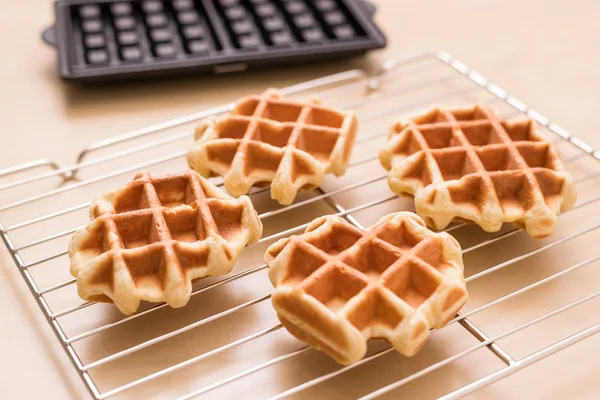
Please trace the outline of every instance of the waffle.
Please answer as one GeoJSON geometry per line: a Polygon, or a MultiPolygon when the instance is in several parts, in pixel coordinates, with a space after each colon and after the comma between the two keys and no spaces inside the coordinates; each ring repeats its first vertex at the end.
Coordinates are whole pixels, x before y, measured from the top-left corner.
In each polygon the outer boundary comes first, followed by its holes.
{"type": "Polygon", "coordinates": [[[166,303],[173,307],[183,307],[191,296],[191,282],[202,277],[224,274],[231,271],[241,250],[248,244],[258,241],[262,232],[262,225],[247,195],[234,200],[192,170],[182,174],[154,178],[147,173],[138,173],[132,182],[120,189],[105,195],[92,205],[90,212],[91,223],[74,234],[69,246],[70,272],[77,280],[78,295],[86,301],[114,302],[121,312],[128,315],[136,311],[141,300],[166,303]]]}
{"type": "Polygon", "coordinates": [[[412,356],[422,347],[429,335],[429,329],[442,327],[455,315],[468,297],[464,281],[461,249],[456,240],[446,233],[434,233],[428,230],[421,218],[411,212],[399,212],[384,217],[369,230],[358,229],[339,217],[327,216],[318,218],[309,224],[304,234],[279,240],[268,248],[265,257],[270,268],[269,277],[275,288],[272,301],[281,322],[292,335],[316,348],[324,351],[341,364],[349,364],[362,358],[366,351],[366,343],[369,338],[385,338],[403,355],[412,356]]]}
{"type": "Polygon", "coordinates": [[[339,176],[345,173],[356,134],[357,124],[354,114],[341,112],[323,106],[315,99],[305,103],[284,100],[277,90],[271,88],[259,96],[252,96],[242,99],[231,113],[221,120],[211,119],[203,121],[196,129],[195,135],[196,141],[189,151],[188,158],[189,166],[204,176],[223,175],[225,188],[232,196],[247,194],[253,185],[271,183],[271,197],[285,205],[291,204],[299,190],[316,187],[323,182],[326,172],[339,176]]]}
{"type": "Polygon", "coordinates": [[[555,230],[558,213],[572,208],[576,198],[575,185],[569,173],[565,171],[563,164],[554,146],[539,134],[535,122],[530,119],[510,121],[502,120],[494,113],[479,104],[471,108],[448,110],[437,109],[412,119],[406,123],[398,122],[390,127],[388,147],[380,152],[380,160],[383,166],[390,171],[388,177],[389,186],[395,193],[415,196],[416,212],[431,226],[437,229],[443,229],[453,220],[473,221],[489,232],[499,231],[503,222],[513,222],[517,227],[525,229],[533,237],[540,238],[552,234],[555,230]]]}

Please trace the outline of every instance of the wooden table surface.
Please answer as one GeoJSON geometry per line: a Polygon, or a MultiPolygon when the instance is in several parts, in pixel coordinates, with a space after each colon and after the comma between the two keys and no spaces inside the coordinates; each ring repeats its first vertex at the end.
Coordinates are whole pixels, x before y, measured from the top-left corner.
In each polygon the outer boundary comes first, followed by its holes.
{"type": "MultiPolygon", "coordinates": [[[[269,86],[279,87],[350,68],[373,69],[382,60],[425,51],[445,50],[594,146],[600,147],[600,137],[595,133],[600,121],[600,74],[598,70],[600,38],[600,2],[569,2],[554,0],[503,0],[413,1],[379,0],[376,19],[389,38],[388,47],[365,58],[310,66],[293,66],[280,70],[258,71],[239,75],[186,77],[179,79],[96,87],[81,87],[66,84],[57,77],[55,51],[40,40],[41,31],[53,21],[53,9],[50,0],[26,1],[0,0],[0,39],[3,56],[0,65],[0,101],[3,111],[0,138],[0,169],[38,158],[49,158],[64,166],[72,163],[80,149],[97,140],[230,101],[243,94],[259,91],[269,86]]],[[[51,399],[84,398],[87,393],[38,309],[6,251],[2,247],[0,256],[0,397],[7,399],[46,398],[51,399]]],[[[599,362],[600,337],[593,337],[470,396],[476,398],[596,398],[600,395],[599,362]]]]}

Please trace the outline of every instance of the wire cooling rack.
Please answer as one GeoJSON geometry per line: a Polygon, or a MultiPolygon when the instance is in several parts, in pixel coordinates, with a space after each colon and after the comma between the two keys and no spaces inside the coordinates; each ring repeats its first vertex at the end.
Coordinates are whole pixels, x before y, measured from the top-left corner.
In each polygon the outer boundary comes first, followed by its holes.
{"type": "Polygon", "coordinates": [[[288,95],[304,99],[316,94],[329,105],[356,111],[361,132],[345,177],[329,177],[320,188],[302,193],[291,206],[282,207],[269,199],[266,189],[253,190],[251,196],[265,227],[261,242],[244,250],[232,275],[197,281],[189,305],[175,310],[160,304],[144,304],[138,313],[125,318],[111,305],[80,301],[68,271],[67,244],[71,234],[87,222],[89,200],[128,181],[142,168],[156,174],[175,172],[185,168],[185,154],[193,136],[192,127],[198,119],[231,111],[233,103],[95,143],[80,153],[76,164],[62,168],[48,160],[39,160],[0,171],[0,235],[47,321],[93,398],[192,398],[202,396],[221,398],[242,394],[246,398],[383,398],[418,393],[420,397],[457,398],[491,384],[600,331],[600,324],[589,311],[600,292],[596,279],[584,278],[600,257],[594,245],[600,221],[593,209],[600,199],[597,179],[600,175],[599,154],[589,146],[446,53],[426,54],[385,63],[378,74],[370,76],[359,70],[347,71],[282,89],[288,95]],[[445,327],[435,332],[421,352],[413,358],[402,357],[385,343],[372,341],[366,359],[342,368],[320,352],[308,348],[281,329],[269,302],[271,289],[262,258],[266,246],[279,238],[301,232],[309,221],[322,214],[338,214],[358,226],[369,226],[385,213],[412,208],[412,201],[394,196],[387,187],[384,170],[378,165],[377,152],[385,144],[386,128],[393,120],[436,106],[459,106],[476,102],[487,104],[506,118],[528,115],[539,123],[543,134],[555,143],[578,186],[579,199],[574,209],[560,216],[558,231],[548,239],[535,240],[509,225],[496,233],[485,233],[474,225],[454,224],[448,229],[462,244],[470,299],[462,312],[445,327]]]}

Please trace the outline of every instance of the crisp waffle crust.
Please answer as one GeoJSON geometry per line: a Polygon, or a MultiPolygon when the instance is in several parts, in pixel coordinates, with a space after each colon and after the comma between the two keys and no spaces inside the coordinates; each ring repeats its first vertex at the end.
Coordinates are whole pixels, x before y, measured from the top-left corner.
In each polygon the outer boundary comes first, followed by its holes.
{"type": "Polygon", "coordinates": [[[454,219],[473,221],[487,231],[498,231],[504,222],[512,222],[519,227],[524,227],[532,237],[545,237],[555,232],[558,213],[572,208],[576,198],[575,186],[571,176],[566,170],[554,146],[540,135],[533,120],[504,121],[480,104],[470,108],[449,110],[435,109],[428,113],[411,119],[407,122],[398,122],[390,127],[388,146],[380,152],[380,160],[383,166],[389,170],[388,181],[390,187],[395,193],[413,195],[417,213],[431,226],[437,229],[443,229],[454,219]]]}
{"type": "Polygon", "coordinates": [[[284,205],[291,204],[300,189],[316,187],[322,183],[327,172],[340,176],[345,173],[356,134],[357,124],[354,114],[342,112],[322,106],[317,99],[304,103],[294,102],[283,99],[278,90],[270,89],[259,96],[251,96],[240,100],[231,114],[219,120],[209,119],[202,122],[196,129],[196,141],[188,153],[188,164],[203,176],[222,175],[225,187],[232,196],[247,194],[254,184],[271,184],[271,197],[284,205]]]}
{"type": "Polygon", "coordinates": [[[193,171],[187,173],[153,178],[149,173],[138,173],[132,182],[120,189],[105,195],[92,205],[90,212],[91,223],[74,234],[69,246],[70,273],[77,278],[78,294],[86,301],[113,302],[125,314],[130,315],[138,309],[140,301],[165,302],[174,308],[184,306],[190,298],[192,281],[207,276],[225,274],[231,271],[241,250],[248,244],[258,241],[262,233],[262,225],[247,195],[235,200],[193,171]]]}
{"type": "Polygon", "coordinates": [[[399,212],[382,217],[370,230],[358,229],[341,218],[330,216],[320,217],[311,222],[303,234],[279,240],[267,249],[265,259],[270,268],[269,277],[275,288],[272,301],[280,320],[290,333],[312,346],[325,352],[342,364],[349,364],[362,358],[366,351],[366,343],[369,338],[385,338],[402,354],[412,356],[419,350],[429,336],[429,329],[442,327],[455,315],[468,297],[463,276],[462,253],[459,245],[449,234],[432,232],[426,228],[422,219],[410,212],[399,212]]]}

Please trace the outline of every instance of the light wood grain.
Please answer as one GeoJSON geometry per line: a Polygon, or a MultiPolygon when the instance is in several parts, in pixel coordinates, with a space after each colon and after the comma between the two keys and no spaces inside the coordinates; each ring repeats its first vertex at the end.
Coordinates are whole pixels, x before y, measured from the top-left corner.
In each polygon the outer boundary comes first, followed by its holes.
{"type": "MultiPolygon", "coordinates": [[[[50,158],[62,165],[72,164],[78,151],[93,141],[230,101],[242,94],[259,91],[270,86],[279,87],[350,68],[374,69],[380,60],[423,51],[446,50],[567,129],[596,146],[600,146],[596,128],[600,123],[600,75],[598,71],[600,36],[600,3],[589,1],[534,0],[378,1],[377,20],[389,37],[389,48],[362,59],[214,77],[204,76],[98,87],[80,87],[64,83],[57,77],[55,51],[40,40],[40,32],[54,20],[51,2],[47,0],[26,1],[0,0],[0,46],[3,56],[0,65],[0,103],[2,111],[2,127],[0,133],[0,169],[40,157],[50,158]]],[[[61,399],[86,397],[87,393],[48,327],[6,251],[0,250],[0,397],[8,399],[33,398],[61,399]]],[[[597,398],[600,393],[600,382],[597,378],[600,337],[594,337],[470,396],[479,399],[524,398],[597,398]]],[[[427,381],[412,385],[402,392],[420,399],[441,394],[437,389],[457,387],[480,376],[483,370],[498,368],[489,355],[477,353],[430,376],[427,381]]],[[[597,307],[600,302],[595,301],[551,324],[527,331],[528,336],[501,342],[515,354],[523,354],[523,342],[547,344],[597,321],[597,307]]],[[[473,320],[495,334],[546,311],[557,303],[535,292],[520,303],[513,302],[507,312],[514,313],[514,319],[497,321],[492,312],[484,313],[473,320]]],[[[586,293],[597,279],[597,265],[587,268],[571,278],[570,288],[581,289],[581,293],[564,293],[559,300],[572,300],[586,293]]],[[[502,275],[507,284],[493,293],[485,292],[491,287],[498,287],[492,278],[471,289],[481,299],[498,297],[517,281],[506,270],[502,275]]],[[[425,348],[428,353],[444,354],[473,343],[473,339],[448,343],[442,335],[425,348]]],[[[339,383],[323,391],[312,390],[305,392],[317,398],[332,397],[339,383]]],[[[381,370],[376,367],[347,375],[347,382],[361,375],[370,376],[381,370]]],[[[285,379],[284,374],[296,374],[301,379],[305,371],[281,369],[276,379],[285,379]]],[[[593,253],[598,242],[588,238],[579,245],[593,253]]],[[[404,369],[418,368],[425,355],[404,369]]],[[[302,365],[319,369],[319,359],[302,365]]],[[[552,255],[558,264],[564,255],[556,250],[552,255]]],[[[544,275],[535,269],[528,278],[544,275]]],[[[517,246],[519,241],[506,242],[517,246]]],[[[269,311],[259,310],[257,316],[269,311]]],[[[551,293],[561,293],[560,287],[551,293]]]]}

